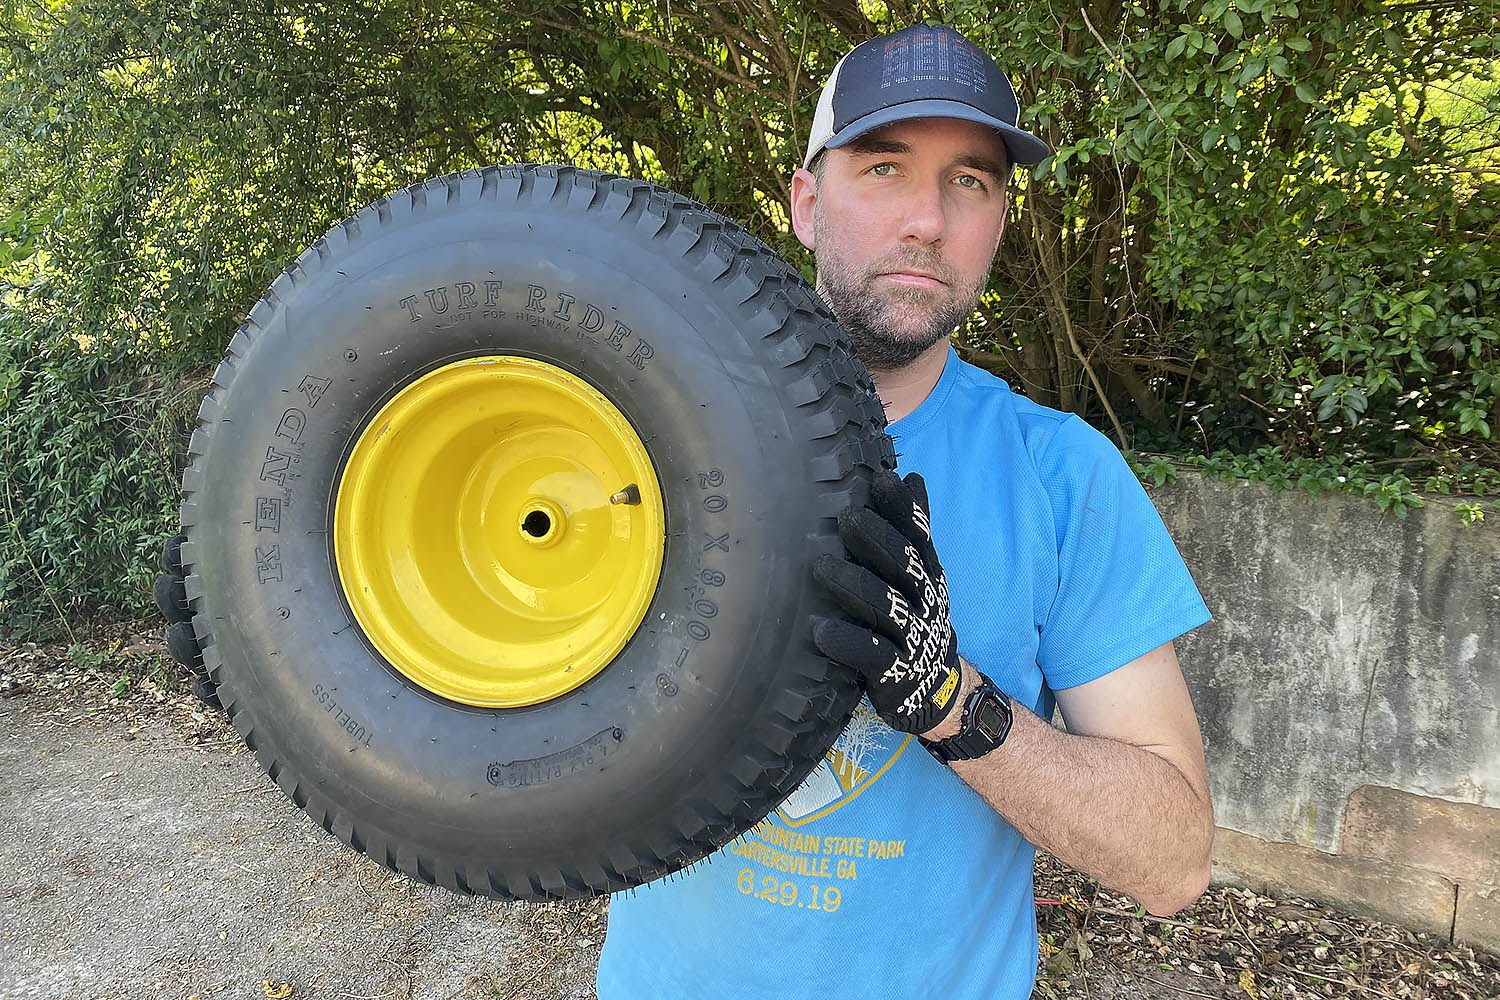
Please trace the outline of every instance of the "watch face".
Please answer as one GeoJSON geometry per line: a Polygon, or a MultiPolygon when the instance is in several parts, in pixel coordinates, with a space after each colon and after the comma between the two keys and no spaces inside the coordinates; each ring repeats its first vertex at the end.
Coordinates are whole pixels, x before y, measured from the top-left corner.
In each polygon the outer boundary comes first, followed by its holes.
{"type": "Polygon", "coordinates": [[[998,738],[1004,732],[1008,719],[1001,706],[995,699],[987,697],[979,704],[975,720],[977,727],[990,739],[998,738]]]}

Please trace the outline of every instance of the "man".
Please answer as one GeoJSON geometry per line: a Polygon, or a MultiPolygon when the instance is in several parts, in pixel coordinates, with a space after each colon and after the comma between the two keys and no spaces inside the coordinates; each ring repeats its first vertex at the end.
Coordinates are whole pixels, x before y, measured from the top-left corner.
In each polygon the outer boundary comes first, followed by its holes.
{"type": "Polygon", "coordinates": [[[824,560],[814,572],[850,617],[811,623],[820,649],[861,672],[869,698],[823,762],[771,817],[688,874],[614,897],[598,978],[600,1000],[654,996],[1024,998],[1033,990],[1037,953],[1032,874],[1034,843],[1163,916],[1190,904],[1208,884],[1213,824],[1199,730],[1171,642],[1209,615],[1151,503],[1116,449],[1080,419],[1032,403],[953,354],[947,336],[975,307],[1002,234],[1011,164],[1039,162],[1050,150],[1017,127],[1018,107],[1010,81],[993,61],[951,28],[919,26],[860,45],[842,60],[822,93],[803,167],[793,178],[791,215],[795,232],[817,257],[818,290],[850,333],[884,401],[903,474],[876,480],[870,507],[844,512],[839,528],[852,560],[824,560]],[[1068,731],[1047,724],[1056,704],[1068,731]]]}

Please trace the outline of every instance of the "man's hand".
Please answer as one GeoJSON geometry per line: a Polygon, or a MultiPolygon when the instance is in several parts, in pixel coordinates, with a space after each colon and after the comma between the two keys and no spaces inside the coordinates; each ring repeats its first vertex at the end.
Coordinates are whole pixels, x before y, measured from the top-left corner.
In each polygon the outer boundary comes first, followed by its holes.
{"type": "Polygon", "coordinates": [[[884,471],[872,483],[870,507],[845,509],[839,516],[840,535],[854,562],[825,555],[815,562],[812,574],[859,624],[819,617],[813,618],[813,640],[826,656],[859,672],[874,708],[894,729],[924,735],[944,721],[959,703],[960,665],[956,639],[949,618],[947,583],[931,539],[926,483],[914,472],[904,479],[884,471]]]}

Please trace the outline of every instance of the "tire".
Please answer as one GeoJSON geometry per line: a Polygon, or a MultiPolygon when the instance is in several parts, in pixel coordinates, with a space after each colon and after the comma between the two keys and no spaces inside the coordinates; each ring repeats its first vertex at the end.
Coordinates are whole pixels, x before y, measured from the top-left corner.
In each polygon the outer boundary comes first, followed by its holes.
{"type": "Polygon", "coordinates": [[[172,659],[192,672],[201,674],[204,670],[203,658],[195,634],[195,627],[187,621],[178,621],[169,625],[164,634],[165,643],[172,659]]]}
{"type": "Polygon", "coordinates": [[[185,534],[177,534],[167,540],[163,548],[160,564],[164,573],[171,576],[183,576],[184,572],[181,560],[181,545],[186,539],[185,534]]]}
{"type": "Polygon", "coordinates": [[[192,691],[201,703],[210,708],[217,710],[222,710],[222,705],[218,698],[213,682],[204,676],[195,676],[192,683],[192,691]]]}
{"type": "Polygon", "coordinates": [[[640,884],[702,859],[768,814],[811,771],[848,719],[860,693],[852,673],[825,660],[810,642],[809,615],[836,611],[810,580],[811,560],[838,551],[836,512],[865,498],[872,471],[895,463],[875,389],[831,315],[793,270],[732,222],[674,193],[631,179],[567,168],[524,166],[465,171],[404,189],[335,226],[280,275],[232,340],[200,409],[183,480],[181,555],[196,635],[218,699],[270,778],[325,829],[387,867],[461,893],[530,900],[592,896],[640,884]],[[523,706],[470,704],[412,678],[381,645],[342,579],[352,557],[339,551],[340,526],[339,499],[364,488],[392,503],[399,487],[355,472],[356,445],[385,433],[371,423],[425,375],[497,357],[545,363],[607,398],[640,437],[659,485],[665,525],[659,576],[639,624],[601,670],[574,688],[523,706]]]}
{"type": "Polygon", "coordinates": [[[162,575],[156,579],[153,589],[154,601],[170,626],[188,622],[192,616],[186,596],[184,578],[179,575],[162,575]]]}

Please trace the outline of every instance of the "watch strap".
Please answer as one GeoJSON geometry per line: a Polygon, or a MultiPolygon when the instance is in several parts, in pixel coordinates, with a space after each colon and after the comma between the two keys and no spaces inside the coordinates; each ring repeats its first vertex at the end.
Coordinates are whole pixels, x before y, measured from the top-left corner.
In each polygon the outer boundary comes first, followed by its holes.
{"type": "Polygon", "coordinates": [[[972,759],[988,754],[1003,743],[1011,728],[1013,714],[1009,697],[985,675],[980,674],[980,683],[963,704],[960,729],[957,734],[940,741],[921,741],[935,758],[946,764],[956,760],[972,759]]]}

